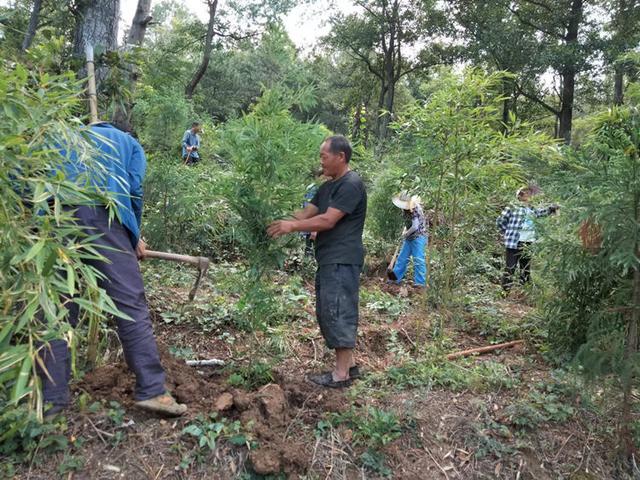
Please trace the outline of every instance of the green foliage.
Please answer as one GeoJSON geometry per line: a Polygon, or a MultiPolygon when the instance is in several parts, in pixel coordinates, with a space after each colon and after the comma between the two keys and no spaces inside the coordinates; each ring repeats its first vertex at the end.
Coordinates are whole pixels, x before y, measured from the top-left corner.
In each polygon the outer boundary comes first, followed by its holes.
{"type": "Polygon", "coordinates": [[[402,211],[391,202],[392,197],[404,189],[403,183],[411,180],[407,178],[409,176],[399,166],[391,165],[384,169],[375,179],[368,202],[367,230],[376,237],[386,242],[395,244],[399,242],[401,232],[404,226],[404,222],[402,211]]]}
{"type": "Polygon", "coordinates": [[[293,105],[305,106],[312,101],[307,90],[296,94],[280,89],[265,91],[250,113],[237,120],[228,122],[220,132],[220,146],[223,157],[229,161],[231,169],[223,194],[230,208],[239,218],[236,233],[238,242],[249,263],[251,279],[258,280],[266,270],[283,264],[285,256],[283,246],[293,240],[273,241],[267,237],[266,228],[269,223],[288,214],[299,206],[312,169],[316,162],[319,146],[328,132],[319,125],[302,123],[295,120],[289,112],[293,105]]]}
{"type": "MultiPolygon", "coordinates": [[[[172,157],[165,155],[150,155],[148,171],[145,181],[145,204],[143,228],[146,240],[155,249],[164,250],[168,249],[183,253],[200,254],[218,259],[233,252],[235,216],[231,213],[221,197],[228,174],[219,166],[204,162],[194,167],[188,167],[183,165],[178,154],[172,157]]],[[[174,141],[179,144],[181,136],[174,141]]]]}
{"type": "Polygon", "coordinates": [[[492,361],[482,361],[474,364],[468,361],[458,363],[441,361],[436,353],[431,360],[429,357],[416,360],[407,360],[400,365],[388,368],[384,373],[377,375],[369,375],[365,381],[372,386],[388,386],[398,389],[429,387],[438,387],[456,391],[468,389],[478,392],[503,388],[512,388],[518,384],[518,379],[513,377],[506,366],[500,363],[492,361]]]}
{"type": "Polygon", "coordinates": [[[334,427],[343,426],[353,431],[353,445],[367,448],[360,456],[360,461],[365,468],[384,477],[390,476],[392,472],[386,464],[385,457],[381,449],[399,438],[405,429],[401,419],[396,413],[369,406],[360,408],[351,407],[351,409],[341,413],[332,413],[327,421],[320,421],[317,426],[316,431],[321,434],[330,425],[334,427]]]}
{"type": "Polygon", "coordinates": [[[273,368],[273,363],[258,360],[254,360],[249,363],[241,366],[233,365],[233,373],[228,377],[227,382],[232,386],[241,387],[247,390],[252,390],[267,384],[272,383],[274,379],[273,368]]]}
{"type": "Polygon", "coordinates": [[[566,397],[563,391],[558,389],[552,384],[540,384],[534,389],[528,392],[527,396],[506,407],[503,413],[503,415],[508,422],[519,428],[534,428],[545,422],[556,422],[561,423],[569,420],[576,414],[576,409],[567,401],[571,399],[566,397]]]}
{"type": "Polygon", "coordinates": [[[136,103],[132,113],[138,135],[148,151],[154,152],[158,151],[173,155],[172,160],[176,163],[180,163],[181,153],[181,139],[186,129],[190,127],[193,120],[195,120],[192,107],[185,98],[182,91],[173,89],[155,89],[150,86],[144,86],[137,94],[136,103]]]}
{"type": "Polygon", "coordinates": [[[361,304],[368,310],[376,313],[376,317],[383,318],[388,322],[398,319],[403,313],[407,312],[409,306],[407,299],[384,292],[378,289],[369,289],[363,288],[361,291],[360,300],[361,304]]]}
{"type": "Polygon", "coordinates": [[[58,464],[57,472],[62,476],[69,473],[78,471],[84,468],[86,461],[84,457],[76,455],[65,453],[63,458],[59,465],[58,464]]]}
{"type": "Polygon", "coordinates": [[[235,445],[248,445],[251,439],[247,434],[242,431],[241,424],[238,420],[232,422],[223,417],[219,418],[215,412],[208,415],[199,414],[196,419],[183,428],[181,435],[195,438],[196,445],[188,454],[183,457],[180,465],[182,469],[187,469],[194,461],[200,464],[204,462],[210,454],[216,451],[220,441],[224,439],[235,445]]]}
{"type": "Polygon", "coordinates": [[[633,276],[638,267],[638,212],[640,208],[640,163],[637,156],[640,143],[640,117],[637,107],[626,107],[605,112],[594,118],[594,130],[587,138],[582,151],[570,158],[565,171],[558,173],[558,190],[567,197],[563,203],[562,221],[553,225],[545,235],[544,250],[545,256],[553,254],[553,262],[547,262],[545,272],[550,285],[542,305],[541,314],[548,325],[550,346],[557,359],[577,358],[587,374],[594,376],[615,373],[624,377],[637,376],[637,352],[630,358],[624,358],[625,334],[633,321],[633,276]],[[587,218],[601,230],[601,246],[596,244],[594,254],[582,247],[578,233],[582,224],[587,218]],[[564,185],[572,185],[568,191],[564,185]]]}
{"type": "Polygon", "coordinates": [[[99,203],[113,207],[116,201],[96,189],[85,186],[86,176],[72,182],[64,176],[64,159],[55,146],[63,146],[77,152],[79,161],[86,164],[88,175],[102,176],[104,171],[92,160],[93,148],[83,135],[86,129],[73,115],[78,110],[80,89],[72,74],[56,75],[31,72],[19,64],[10,67],[4,62],[0,85],[0,148],[2,152],[0,164],[0,279],[2,294],[0,321],[0,403],[6,408],[27,400],[40,411],[42,404],[36,372],[38,351],[53,339],[68,338],[74,350],[81,337],[64,320],[69,306],[65,299],[71,297],[94,322],[106,314],[120,315],[111,300],[98,285],[98,273],[82,261],[103,258],[95,251],[95,236],[90,236],[75,225],[72,211],[65,206],[99,203]]]}
{"type": "Polygon", "coordinates": [[[430,87],[430,93],[425,101],[417,102],[402,113],[394,126],[399,136],[398,148],[399,163],[407,175],[404,183],[407,188],[422,194],[425,210],[431,209],[435,226],[431,234],[431,243],[440,253],[442,272],[438,289],[445,300],[451,300],[454,287],[462,284],[461,277],[465,270],[457,267],[465,264],[467,255],[494,247],[495,219],[504,202],[525,179],[524,166],[536,162],[545,162],[557,156],[557,151],[547,137],[534,131],[525,124],[516,121],[506,133],[501,127],[500,107],[502,99],[499,86],[505,74],[488,74],[478,71],[467,70],[462,78],[444,71],[430,87]]]}

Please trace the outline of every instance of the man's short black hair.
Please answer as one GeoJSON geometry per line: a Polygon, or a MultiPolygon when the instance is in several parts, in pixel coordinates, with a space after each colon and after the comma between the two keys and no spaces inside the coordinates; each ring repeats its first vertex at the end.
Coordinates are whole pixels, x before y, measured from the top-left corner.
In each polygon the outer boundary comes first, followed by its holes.
{"type": "Polygon", "coordinates": [[[325,142],[328,142],[329,151],[334,154],[344,153],[345,157],[346,163],[349,163],[352,155],[352,148],[347,138],[341,135],[336,135],[325,138],[325,142]]]}
{"type": "Polygon", "coordinates": [[[200,126],[200,122],[194,121],[191,126],[193,127],[191,128],[195,127],[200,126]]]}

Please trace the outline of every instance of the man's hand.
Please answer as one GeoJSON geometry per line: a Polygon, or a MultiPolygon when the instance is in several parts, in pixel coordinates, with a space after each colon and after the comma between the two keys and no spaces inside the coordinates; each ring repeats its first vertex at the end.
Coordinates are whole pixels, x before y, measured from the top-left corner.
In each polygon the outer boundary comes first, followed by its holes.
{"type": "Polygon", "coordinates": [[[136,255],[139,260],[143,260],[146,256],[146,248],[147,246],[144,240],[140,239],[139,240],[136,247],[136,255]]]}
{"type": "Polygon", "coordinates": [[[294,222],[286,220],[279,220],[270,224],[266,231],[268,235],[273,238],[277,238],[290,233],[294,231],[293,228],[294,222]]]}

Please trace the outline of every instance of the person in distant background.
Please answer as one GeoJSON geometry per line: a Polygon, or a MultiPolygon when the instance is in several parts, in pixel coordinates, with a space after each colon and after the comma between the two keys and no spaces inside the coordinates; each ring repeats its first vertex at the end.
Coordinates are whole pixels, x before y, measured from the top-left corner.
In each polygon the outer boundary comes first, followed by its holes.
{"type": "Polygon", "coordinates": [[[413,286],[419,288],[424,288],[426,285],[426,279],[427,269],[425,257],[425,250],[428,242],[427,221],[418,196],[410,196],[407,192],[403,192],[391,199],[394,205],[403,210],[406,225],[402,235],[403,239],[403,244],[395,265],[393,271],[397,283],[401,282],[405,275],[410,259],[413,258],[414,281],[413,286]]]}
{"type": "MultiPolygon", "coordinates": [[[[311,257],[314,256],[314,244],[317,236],[317,232],[303,232],[301,234],[305,241],[305,256],[311,257]]],[[[315,183],[311,183],[306,188],[302,204],[303,211],[313,199],[318,191],[318,185],[315,183]]],[[[314,181],[322,177],[322,170],[311,171],[314,181]]]]}
{"type": "Polygon", "coordinates": [[[201,131],[201,126],[199,122],[193,122],[191,128],[185,131],[182,140],[182,158],[184,163],[188,165],[192,165],[200,161],[199,149],[200,147],[200,138],[199,134],[201,131]]]}
{"type": "Polygon", "coordinates": [[[528,249],[536,240],[534,218],[544,217],[556,212],[559,208],[556,204],[543,208],[532,208],[529,203],[536,191],[534,187],[522,187],[516,193],[517,205],[507,206],[496,221],[497,226],[503,236],[506,252],[506,265],[502,280],[502,286],[505,293],[509,292],[513,285],[513,276],[518,265],[520,266],[520,281],[523,286],[530,280],[530,269],[531,257],[528,249]]]}

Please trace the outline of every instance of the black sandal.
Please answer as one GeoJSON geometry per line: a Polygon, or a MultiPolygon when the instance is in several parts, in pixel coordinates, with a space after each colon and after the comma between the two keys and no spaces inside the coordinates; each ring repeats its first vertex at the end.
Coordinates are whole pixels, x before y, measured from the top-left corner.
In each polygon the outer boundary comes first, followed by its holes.
{"type": "Polygon", "coordinates": [[[310,381],[318,385],[330,388],[345,388],[351,386],[352,382],[351,378],[341,381],[335,381],[333,378],[332,372],[326,372],[318,374],[311,374],[307,377],[310,381]]]}

